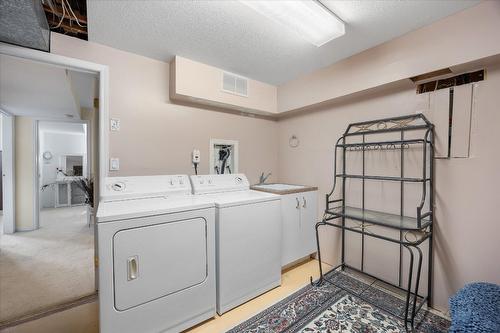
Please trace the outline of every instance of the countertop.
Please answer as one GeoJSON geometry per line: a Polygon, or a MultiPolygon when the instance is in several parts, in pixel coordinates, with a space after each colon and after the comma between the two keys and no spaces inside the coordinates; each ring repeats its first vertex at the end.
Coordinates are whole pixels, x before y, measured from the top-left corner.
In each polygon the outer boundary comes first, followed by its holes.
{"type": "Polygon", "coordinates": [[[69,183],[79,179],[83,179],[85,177],[81,176],[66,176],[64,177],[60,177],[55,179],[55,183],[69,183]]]}
{"type": "Polygon", "coordinates": [[[250,189],[258,191],[266,192],[280,195],[284,195],[298,193],[313,191],[317,191],[319,187],[312,186],[295,184],[283,183],[266,183],[264,184],[256,184],[251,186],[250,189]],[[290,189],[285,190],[267,189],[261,188],[255,186],[262,185],[271,185],[273,184],[283,184],[295,186],[301,186],[300,188],[290,189]]]}

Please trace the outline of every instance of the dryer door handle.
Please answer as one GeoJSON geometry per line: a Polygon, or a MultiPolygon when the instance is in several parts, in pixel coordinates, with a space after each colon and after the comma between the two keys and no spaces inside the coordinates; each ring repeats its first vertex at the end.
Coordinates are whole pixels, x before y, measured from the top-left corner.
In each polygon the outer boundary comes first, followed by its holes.
{"type": "Polygon", "coordinates": [[[138,256],[132,256],[127,259],[127,280],[130,281],[134,280],[138,278],[138,256]]]}

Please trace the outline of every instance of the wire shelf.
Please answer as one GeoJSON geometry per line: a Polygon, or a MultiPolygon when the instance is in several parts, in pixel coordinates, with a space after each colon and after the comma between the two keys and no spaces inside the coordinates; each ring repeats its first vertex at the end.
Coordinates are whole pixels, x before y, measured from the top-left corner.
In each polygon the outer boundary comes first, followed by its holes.
{"type": "Polygon", "coordinates": [[[400,230],[422,230],[427,228],[432,222],[428,219],[421,220],[421,225],[419,226],[416,218],[412,217],[404,216],[377,211],[358,208],[354,207],[346,206],[343,208],[339,207],[325,211],[335,217],[343,217],[363,222],[387,227],[400,230]]]}

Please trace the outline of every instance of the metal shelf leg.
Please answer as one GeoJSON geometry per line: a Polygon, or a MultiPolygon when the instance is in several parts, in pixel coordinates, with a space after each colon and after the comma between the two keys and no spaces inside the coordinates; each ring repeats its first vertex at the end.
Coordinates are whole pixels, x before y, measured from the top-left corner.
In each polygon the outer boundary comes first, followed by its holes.
{"type": "Polygon", "coordinates": [[[413,271],[414,256],[413,252],[410,248],[409,246],[405,245],[403,246],[409,251],[410,255],[409,271],[408,282],[407,292],[405,306],[405,316],[404,314],[405,328],[407,332],[408,330],[408,325],[409,321],[408,318],[410,301],[411,293],[411,287],[412,283],[413,271]]]}
{"type": "Polygon", "coordinates": [[[323,281],[324,277],[322,268],[321,253],[319,237],[319,227],[326,224],[324,220],[323,221],[316,223],[315,228],[316,235],[316,239],[318,258],[318,262],[320,274],[320,276],[317,282],[313,282],[313,278],[314,277],[310,276],[310,283],[314,286],[320,286],[323,281]]]}
{"type": "Polygon", "coordinates": [[[418,294],[420,279],[421,270],[422,264],[422,260],[423,256],[422,251],[418,246],[413,247],[417,250],[418,254],[418,261],[417,272],[415,288],[414,294],[415,292],[413,303],[412,314],[411,319],[412,317],[412,328],[413,326],[414,320],[416,312],[416,306],[418,299],[418,294]]]}
{"type": "Polygon", "coordinates": [[[414,329],[414,321],[416,314],[416,308],[418,300],[418,294],[423,255],[421,249],[417,246],[404,245],[404,247],[409,251],[410,255],[409,271],[407,293],[405,307],[405,314],[404,318],[405,322],[405,328],[408,332],[408,324],[410,324],[411,328],[414,329]],[[415,280],[415,288],[413,292],[412,291],[414,256],[413,248],[416,249],[418,255],[417,264],[417,270],[415,280]],[[410,299],[413,298],[412,310],[410,314],[410,299]]]}

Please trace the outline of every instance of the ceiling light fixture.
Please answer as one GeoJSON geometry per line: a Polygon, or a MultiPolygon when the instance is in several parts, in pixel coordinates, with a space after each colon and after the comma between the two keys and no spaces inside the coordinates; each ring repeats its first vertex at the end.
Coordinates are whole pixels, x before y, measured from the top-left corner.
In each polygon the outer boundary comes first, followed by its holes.
{"type": "Polygon", "coordinates": [[[299,1],[295,0],[268,1],[258,0],[240,0],[240,2],[261,14],[282,24],[295,32],[306,40],[318,47],[323,45],[328,42],[345,34],[345,24],[330,11],[317,1],[313,0],[305,0],[299,1]]]}

